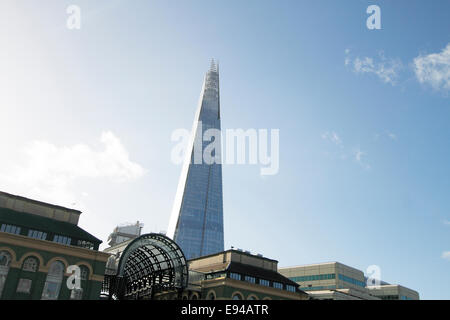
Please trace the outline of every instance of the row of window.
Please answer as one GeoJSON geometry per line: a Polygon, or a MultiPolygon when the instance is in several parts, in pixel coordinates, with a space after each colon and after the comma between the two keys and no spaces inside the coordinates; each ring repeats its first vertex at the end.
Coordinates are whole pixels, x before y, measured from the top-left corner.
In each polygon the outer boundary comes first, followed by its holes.
{"type": "Polygon", "coordinates": [[[333,273],[334,274],[329,274],[311,275],[305,276],[291,277],[290,279],[294,281],[295,282],[300,282],[313,281],[324,280],[335,279],[335,274],[333,273]]]}
{"type": "Polygon", "coordinates": [[[62,243],[60,244],[69,245],[71,244],[71,238],[69,237],[58,235],[54,235],[53,242],[62,243]]]}
{"type": "MultiPolygon", "coordinates": [[[[66,245],[74,245],[85,248],[93,250],[94,249],[94,245],[92,242],[83,240],[77,240],[75,245],[70,237],[59,235],[54,235],[52,241],[66,245]]],[[[0,229],[1,232],[4,232],[19,235],[21,234],[21,227],[13,225],[5,224],[1,224],[0,229]]],[[[45,232],[37,230],[29,229],[27,233],[28,237],[40,240],[47,240],[48,234],[45,232]]]]}
{"type": "Polygon", "coordinates": [[[383,300],[414,300],[411,298],[406,296],[400,295],[386,295],[382,296],[377,296],[383,300]]]}
{"type": "MultiPolygon", "coordinates": [[[[296,282],[318,281],[323,280],[331,280],[336,278],[336,274],[332,273],[334,274],[329,274],[311,275],[305,276],[291,277],[290,279],[296,282]]],[[[352,284],[357,286],[366,287],[366,286],[365,282],[357,280],[353,278],[340,274],[338,276],[339,280],[341,280],[352,284]]]]}
{"type": "MultiPolygon", "coordinates": [[[[64,264],[60,261],[54,261],[50,266],[42,294],[41,299],[48,300],[54,300],[58,299],[59,294],[64,274],[64,264]]],[[[11,261],[11,256],[9,252],[5,251],[0,251],[0,297],[1,297],[4,285],[8,274],[11,261]]],[[[38,272],[39,260],[35,257],[30,256],[25,259],[22,266],[22,271],[33,272],[38,272]]],[[[33,279],[21,278],[19,280],[16,292],[29,294],[31,291],[33,279]]],[[[89,269],[85,266],[80,266],[81,280],[87,280],[89,275],[89,269]]],[[[71,291],[71,299],[82,299],[82,289],[76,289],[71,291]]]]}
{"type": "Polygon", "coordinates": [[[0,231],[3,232],[19,235],[21,230],[21,228],[17,226],[6,224],[2,224],[0,228],[0,231]]]}
{"type": "Polygon", "coordinates": [[[365,286],[366,288],[366,283],[362,281],[357,280],[353,278],[340,274],[339,275],[339,279],[341,280],[364,288],[365,286]]]}
{"type": "Polygon", "coordinates": [[[305,291],[324,290],[335,290],[336,288],[335,284],[330,286],[311,286],[300,288],[305,291]]]}
{"type": "Polygon", "coordinates": [[[385,296],[381,296],[379,297],[383,300],[399,300],[399,296],[397,295],[386,295],[385,296]]]}
{"type": "MultiPolygon", "coordinates": [[[[229,272],[229,278],[237,280],[242,280],[255,284],[257,283],[256,278],[251,276],[246,276],[242,277],[242,275],[238,273],[229,272]]],[[[265,279],[258,279],[258,284],[264,286],[270,287],[270,281],[265,279]]],[[[273,282],[271,287],[283,290],[283,283],[277,282],[273,282]]],[[[296,287],[292,285],[286,285],[286,290],[292,292],[296,292],[296,287]]]]}
{"type": "Polygon", "coordinates": [[[28,232],[28,237],[29,237],[41,240],[46,240],[47,236],[47,233],[35,230],[30,229],[28,232]]]}
{"type": "MultiPolygon", "coordinates": [[[[193,293],[190,298],[186,295],[185,294],[182,298],[182,300],[199,300],[199,298],[198,294],[194,293],[193,293]]],[[[232,300],[245,300],[244,295],[240,293],[237,292],[232,295],[232,300]]],[[[216,300],[216,296],[214,292],[211,292],[207,295],[206,300],[216,300]]],[[[259,300],[257,299],[259,298],[252,294],[250,294],[247,298],[247,300],[259,300]]],[[[271,299],[270,297],[266,297],[262,300],[266,300],[271,299]]]]}

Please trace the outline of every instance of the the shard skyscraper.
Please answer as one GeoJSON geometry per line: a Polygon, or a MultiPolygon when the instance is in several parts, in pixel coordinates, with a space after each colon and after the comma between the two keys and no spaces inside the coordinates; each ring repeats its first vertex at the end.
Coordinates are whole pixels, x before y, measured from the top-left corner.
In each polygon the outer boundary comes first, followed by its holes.
{"type": "Polygon", "coordinates": [[[178,187],[173,209],[168,228],[167,236],[173,239],[182,249],[187,259],[192,259],[197,257],[224,251],[222,180],[222,171],[221,160],[213,162],[206,161],[202,156],[212,142],[217,146],[211,154],[217,159],[221,159],[221,146],[220,135],[213,138],[203,139],[210,136],[207,131],[220,130],[220,110],[219,77],[218,65],[212,60],[210,68],[205,77],[190,139],[178,187]]]}

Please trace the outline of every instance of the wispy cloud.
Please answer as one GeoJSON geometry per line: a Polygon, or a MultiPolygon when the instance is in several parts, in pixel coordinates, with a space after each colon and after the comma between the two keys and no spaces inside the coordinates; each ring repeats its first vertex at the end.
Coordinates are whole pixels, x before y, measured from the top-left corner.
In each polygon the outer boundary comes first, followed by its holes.
{"type": "Polygon", "coordinates": [[[397,59],[386,58],[383,52],[380,52],[376,58],[368,57],[358,57],[352,58],[351,55],[350,50],[346,48],[345,53],[345,58],[344,62],[346,66],[351,67],[354,72],[359,74],[370,73],[374,74],[380,78],[383,82],[388,83],[395,85],[397,80],[399,71],[403,66],[401,61],[397,59]]]}
{"type": "Polygon", "coordinates": [[[337,133],[333,131],[334,132],[326,132],[322,134],[322,139],[330,141],[339,146],[342,146],[343,143],[342,140],[337,133]]]}
{"type": "Polygon", "coordinates": [[[367,154],[359,149],[358,147],[355,151],[354,149],[354,157],[357,163],[362,167],[367,170],[371,168],[371,167],[365,160],[365,159],[367,156],[367,154]]]}
{"type": "Polygon", "coordinates": [[[394,133],[386,130],[385,132],[381,133],[375,133],[373,136],[374,140],[377,141],[381,138],[384,137],[386,137],[390,139],[391,140],[397,141],[398,140],[398,136],[394,133]]]}
{"type": "MultiPolygon", "coordinates": [[[[102,133],[100,141],[104,146],[103,150],[95,150],[86,144],[78,144],[71,146],[63,146],[59,147],[47,141],[33,141],[23,149],[21,163],[11,168],[4,168],[0,173],[0,184],[5,185],[14,190],[19,190],[27,195],[64,205],[74,202],[79,195],[75,195],[72,188],[74,183],[80,178],[102,178],[117,182],[129,181],[140,177],[146,172],[142,166],[130,160],[126,149],[118,138],[110,130],[102,133]]],[[[85,192],[80,194],[86,196],[85,192]]]]}
{"type": "Polygon", "coordinates": [[[389,138],[393,140],[397,140],[397,135],[391,132],[388,132],[386,133],[389,138]]]}
{"type": "Polygon", "coordinates": [[[436,90],[441,90],[445,92],[450,91],[450,43],[439,53],[434,53],[423,56],[420,55],[414,59],[414,63],[415,73],[417,79],[420,83],[429,85],[436,90]]]}
{"type": "Polygon", "coordinates": [[[443,221],[444,225],[449,225],[450,227],[450,221],[449,220],[445,220],[443,221]]]}
{"type": "Polygon", "coordinates": [[[445,259],[450,261],[450,251],[444,251],[441,256],[441,258],[445,259]]]}
{"type": "MultiPolygon", "coordinates": [[[[336,132],[332,131],[325,131],[321,136],[323,140],[330,142],[339,147],[339,148],[335,156],[342,160],[350,159],[354,159],[361,167],[368,170],[372,167],[367,163],[366,158],[367,154],[365,152],[361,151],[359,147],[352,152],[348,151],[344,146],[343,140],[336,132]]],[[[330,155],[330,152],[326,152],[327,155],[330,155]]]]}

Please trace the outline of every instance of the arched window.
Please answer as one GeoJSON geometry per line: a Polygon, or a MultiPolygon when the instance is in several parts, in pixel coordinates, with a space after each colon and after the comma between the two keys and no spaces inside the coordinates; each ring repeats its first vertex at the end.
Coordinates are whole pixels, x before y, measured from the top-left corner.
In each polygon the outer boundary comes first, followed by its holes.
{"type": "Polygon", "coordinates": [[[83,299],[83,293],[86,288],[87,285],[86,280],[90,279],[89,278],[89,270],[86,266],[82,265],[80,267],[80,277],[82,282],[81,283],[81,288],[76,289],[76,288],[71,290],[71,294],[70,299],[75,300],[79,300],[83,299]]]}
{"type": "Polygon", "coordinates": [[[253,295],[249,295],[251,296],[248,296],[247,300],[257,300],[257,297],[253,295]]]}
{"type": "Polygon", "coordinates": [[[6,280],[9,271],[9,267],[11,262],[11,256],[9,252],[5,251],[0,251],[0,299],[2,294],[2,293],[6,280]]]}
{"type": "Polygon", "coordinates": [[[88,280],[89,276],[89,271],[88,267],[87,267],[83,265],[81,265],[80,268],[81,276],[81,280],[88,280]]]}
{"type": "Polygon", "coordinates": [[[46,280],[44,288],[42,295],[42,299],[47,300],[54,300],[58,299],[59,294],[64,273],[64,265],[61,261],[56,261],[51,264],[46,280]]]}
{"type": "Polygon", "coordinates": [[[36,272],[38,268],[39,263],[37,259],[33,257],[29,257],[25,259],[25,260],[22,267],[23,271],[36,272]]]}
{"type": "Polygon", "coordinates": [[[214,291],[211,291],[208,293],[207,300],[215,300],[216,297],[214,291]]]}
{"type": "Polygon", "coordinates": [[[11,255],[6,251],[0,251],[0,266],[5,267],[9,267],[11,260],[11,255]]]}
{"type": "Polygon", "coordinates": [[[241,295],[239,293],[235,293],[232,297],[232,300],[243,300],[241,295]]]}

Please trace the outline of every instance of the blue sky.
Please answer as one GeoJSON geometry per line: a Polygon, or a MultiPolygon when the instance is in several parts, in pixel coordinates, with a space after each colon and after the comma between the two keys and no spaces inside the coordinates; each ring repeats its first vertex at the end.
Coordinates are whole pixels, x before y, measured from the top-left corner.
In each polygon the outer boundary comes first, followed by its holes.
{"type": "Polygon", "coordinates": [[[182,1],[124,1],[114,0],[28,1],[11,0],[0,3],[0,111],[2,122],[0,129],[0,190],[82,209],[81,226],[105,241],[116,224],[140,220],[146,232],[166,230],[181,168],[170,161],[172,147],[171,133],[178,128],[191,128],[204,74],[212,57],[220,60],[222,128],[280,129],[280,169],[278,175],[262,177],[255,165],[225,165],[223,169],[225,236],[226,248],[238,247],[279,260],[280,267],[336,260],[364,271],[371,265],[380,265],[382,279],[418,290],[422,299],[450,299],[450,193],[449,58],[450,3],[446,1],[182,1]],[[367,30],[367,6],[377,4],[381,10],[381,30],[367,30]],[[68,5],[78,5],[81,10],[81,30],[69,30],[66,26],[68,5]]]}

